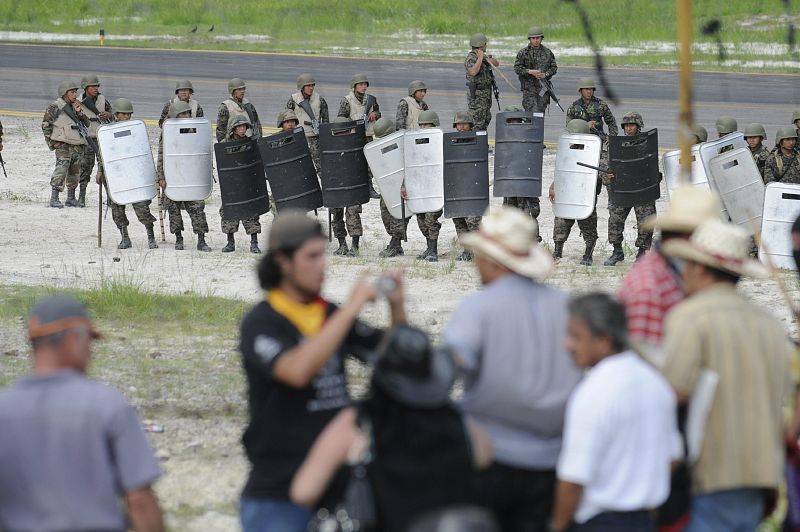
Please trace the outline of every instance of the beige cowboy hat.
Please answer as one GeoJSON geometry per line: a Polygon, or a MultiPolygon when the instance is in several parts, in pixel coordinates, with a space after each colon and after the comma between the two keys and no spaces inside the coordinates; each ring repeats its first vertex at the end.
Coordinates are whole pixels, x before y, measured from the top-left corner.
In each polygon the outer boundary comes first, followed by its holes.
{"type": "Polygon", "coordinates": [[[716,195],[709,190],[705,190],[698,187],[688,186],[679,186],[670,193],[670,202],[667,208],[663,213],[649,217],[643,222],[642,227],[646,230],[653,230],[657,228],[663,231],[670,231],[684,233],[691,233],[705,220],[718,217],[721,210],[721,206],[716,195]]]}
{"type": "Polygon", "coordinates": [[[687,260],[705,265],[711,268],[742,276],[764,278],[768,276],[768,271],[762,263],[749,257],[749,250],[751,245],[750,236],[744,229],[716,218],[711,218],[701,223],[693,233],[689,240],[672,239],[664,243],[662,250],[665,255],[687,260]]]}
{"type": "Polygon", "coordinates": [[[491,212],[484,216],[478,230],[462,237],[461,242],[464,247],[489,258],[512,271],[526,277],[540,279],[547,277],[551,272],[554,265],[551,255],[538,244],[538,224],[527,215],[517,208],[501,206],[492,208],[491,212]]]}

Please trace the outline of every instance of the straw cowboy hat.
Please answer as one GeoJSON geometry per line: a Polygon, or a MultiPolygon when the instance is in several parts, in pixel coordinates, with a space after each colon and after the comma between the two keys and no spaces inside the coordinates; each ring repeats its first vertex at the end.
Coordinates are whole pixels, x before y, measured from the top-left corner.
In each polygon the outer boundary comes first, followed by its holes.
{"type": "Polygon", "coordinates": [[[674,189],[670,195],[670,203],[664,212],[655,216],[648,217],[643,223],[643,228],[647,230],[653,230],[657,228],[663,231],[667,231],[683,233],[691,233],[704,221],[711,218],[718,218],[721,207],[716,195],[709,190],[691,186],[681,186],[674,189]]]}
{"type": "Polygon", "coordinates": [[[479,229],[462,237],[461,242],[464,247],[489,258],[512,271],[526,277],[540,279],[547,277],[552,270],[554,265],[551,255],[538,244],[538,224],[516,207],[493,207],[491,213],[484,216],[479,229]]]}
{"type": "Polygon", "coordinates": [[[762,263],[749,257],[749,250],[751,245],[750,236],[746,231],[739,227],[722,221],[718,218],[712,218],[700,224],[688,240],[671,239],[663,244],[663,251],[665,255],[702,264],[711,268],[727,272],[736,275],[763,278],[768,276],[768,271],[762,263]]]}

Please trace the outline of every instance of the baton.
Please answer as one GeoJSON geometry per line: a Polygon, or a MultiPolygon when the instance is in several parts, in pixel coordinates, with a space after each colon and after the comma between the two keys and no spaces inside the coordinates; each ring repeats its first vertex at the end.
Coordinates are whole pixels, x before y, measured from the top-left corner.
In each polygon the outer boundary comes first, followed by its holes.
{"type": "Polygon", "coordinates": [[[613,172],[606,170],[603,169],[597,166],[595,166],[580,162],[575,163],[579,166],[580,166],[592,169],[605,174],[613,175],[613,172]]]}
{"type": "Polygon", "coordinates": [[[160,186],[157,185],[159,205],[159,214],[160,230],[162,242],[166,242],[165,238],[164,219],[164,196],[160,186]]]}
{"type": "Polygon", "coordinates": [[[401,196],[401,213],[403,228],[403,240],[404,242],[408,242],[407,237],[406,214],[405,205],[405,201],[401,196]]]}
{"type": "Polygon", "coordinates": [[[0,167],[2,167],[3,173],[6,178],[8,178],[7,171],[6,173],[5,163],[2,156],[2,153],[0,153],[0,167]]]}
{"type": "Polygon", "coordinates": [[[98,248],[102,248],[102,223],[103,219],[102,215],[103,193],[103,186],[102,181],[99,185],[99,190],[98,213],[98,248]]]}
{"type": "Polygon", "coordinates": [[[329,234],[328,235],[329,239],[329,243],[332,242],[332,219],[331,208],[328,208],[328,230],[329,234]]]}

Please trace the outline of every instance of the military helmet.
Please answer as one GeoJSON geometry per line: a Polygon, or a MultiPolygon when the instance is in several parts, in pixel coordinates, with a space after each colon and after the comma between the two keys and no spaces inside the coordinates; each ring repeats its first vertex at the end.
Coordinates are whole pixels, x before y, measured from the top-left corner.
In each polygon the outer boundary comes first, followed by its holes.
{"type": "Polygon", "coordinates": [[[278,115],[277,120],[277,127],[281,128],[284,122],[290,120],[296,120],[299,124],[299,120],[293,110],[286,109],[288,110],[281,111],[278,115]]]}
{"type": "Polygon", "coordinates": [[[590,130],[587,122],[581,119],[572,119],[567,124],[566,128],[569,133],[580,134],[590,134],[590,130]]]}
{"type": "Polygon", "coordinates": [[[431,124],[435,127],[439,127],[440,123],[438,115],[436,112],[429,110],[425,110],[420,113],[417,121],[419,125],[426,124],[431,124]]]}
{"type": "Polygon", "coordinates": [[[228,83],[228,92],[232,94],[234,90],[246,88],[246,83],[243,79],[239,78],[232,78],[228,83]]]}
{"type": "Polygon", "coordinates": [[[502,111],[505,112],[524,112],[524,108],[520,106],[516,105],[510,105],[512,106],[508,106],[502,111]]]}
{"type": "Polygon", "coordinates": [[[738,127],[737,122],[735,119],[729,116],[723,116],[718,118],[715,125],[718,133],[724,135],[729,134],[737,130],[738,127]]]}
{"type": "Polygon", "coordinates": [[[350,87],[353,88],[358,84],[361,83],[366,83],[369,87],[369,81],[366,74],[362,73],[358,73],[360,74],[355,74],[351,79],[350,83],[350,87]]]}
{"type": "Polygon", "coordinates": [[[596,89],[596,84],[592,78],[584,77],[584,78],[578,78],[577,87],[579,93],[581,89],[586,88],[596,89]]]}
{"type": "Polygon", "coordinates": [[[394,121],[387,117],[382,117],[375,122],[373,129],[374,137],[378,138],[383,137],[395,131],[395,125],[394,121]]]}
{"type": "Polygon", "coordinates": [[[744,130],[744,137],[758,136],[762,137],[762,140],[766,140],[767,136],[764,128],[762,124],[756,123],[751,123],[746,126],[744,130]]]}
{"type": "Polygon", "coordinates": [[[248,116],[239,114],[238,114],[229,121],[228,127],[229,132],[238,126],[243,125],[251,126],[252,124],[248,116]]]}
{"type": "Polygon", "coordinates": [[[779,129],[776,135],[776,145],[779,145],[781,141],[788,138],[792,138],[796,139],[798,138],[797,131],[794,127],[785,127],[779,129]]]}
{"type": "Polygon", "coordinates": [[[488,41],[486,36],[482,34],[474,34],[470,39],[470,46],[473,48],[483,47],[487,45],[488,41]]]}
{"type": "Polygon", "coordinates": [[[332,122],[335,123],[342,123],[349,122],[353,121],[350,118],[342,116],[335,116],[332,122]]]}
{"type": "Polygon", "coordinates": [[[795,110],[792,116],[792,122],[793,124],[796,120],[800,120],[800,109],[796,109],[798,110],[795,110]]]}
{"type": "Polygon", "coordinates": [[[186,89],[190,90],[192,93],[194,92],[192,83],[188,80],[180,80],[176,82],[175,89],[175,93],[177,94],[179,90],[186,89]]]}
{"type": "Polygon", "coordinates": [[[99,86],[100,82],[97,75],[92,74],[85,76],[81,79],[81,89],[84,90],[90,86],[99,86]]]}
{"type": "Polygon", "coordinates": [[[542,29],[538,26],[534,26],[529,29],[528,34],[528,38],[536,37],[540,37],[538,36],[544,37],[544,33],[542,29]]]}
{"type": "Polygon", "coordinates": [[[191,105],[187,102],[185,102],[180,100],[172,103],[169,110],[169,118],[175,118],[179,115],[183,113],[191,111],[191,105]]]}
{"type": "Polygon", "coordinates": [[[419,90],[427,90],[425,83],[420,80],[414,80],[409,84],[408,91],[408,95],[413,96],[419,90]]]}
{"type": "Polygon", "coordinates": [[[459,123],[467,123],[473,126],[475,124],[473,116],[470,111],[456,111],[453,121],[453,128],[459,123]]]}
{"type": "Polygon", "coordinates": [[[297,77],[296,84],[298,90],[302,90],[303,87],[307,85],[315,85],[316,83],[314,76],[310,74],[305,73],[297,77]]]}
{"type": "Polygon", "coordinates": [[[640,128],[644,128],[643,120],[641,114],[637,112],[629,112],[624,115],[620,124],[622,127],[626,124],[635,124],[640,128]]]}
{"type": "Polygon", "coordinates": [[[133,106],[131,100],[124,98],[117,98],[112,104],[112,109],[114,113],[120,113],[133,114],[133,106]]]}
{"type": "Polygon", "coordinates": [[[60,97],[65,95],[69,91],[75,89],[76,91],[79,87],[79,84],[73,80],[64,81],[58,85],[58,96],[60,97]]]}
{"type": "Polygon", "coordinates": [[[700,125],[695,124],[691,129],[693,135],[694,135],[698,138],[700,142],[706,142],[708,139],[708,134],[706,128],[700,125]]]}

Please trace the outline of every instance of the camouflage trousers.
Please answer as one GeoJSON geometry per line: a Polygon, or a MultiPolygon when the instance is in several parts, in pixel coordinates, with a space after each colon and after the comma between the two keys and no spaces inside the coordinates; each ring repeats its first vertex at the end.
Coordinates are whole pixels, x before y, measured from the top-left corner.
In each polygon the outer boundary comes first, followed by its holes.
{"type": "Polygon", "coordinates": [[[392,216],[385,204],[384,200],[381,198],[380,202],[381,218],[385,229],[388,235],[394,238],[402,239],[407,228],[410,218],[403,220],[397,219],[392,216]]]}
{"type": "Polygon", "coordinates": [[[321,175],[321,159],[319,143],[319,137],[307,137],[307,139],[312,160],[316,169],[317,175],[321,175]]]}
{"type": "Polygon", "coordinates": [[[192,201],[176,202],[163,195],[164,209],[169,213],[169,218],[170,232],[173,234],[184,231],[184,226],[181,209],[186,210],[190,216],[193,232],[199,234],[205,234],[209,232],[207,220],[204,210],[205,205],[205,201],[192,201]]]}
{"type": "MultiPolygon", "coordinates": [[[[537,197],[505,197],[503,200],[503,205],[517,208],[527,213],[538,223],[538,217],[540,213],[540,199],[537,197]]],[[[542,241],[541,235],[539,235],[538,240],[542,241]]]]}
{"type": "MultiPolygon", "coordinates": [[[[156,220],[150,211],[151,200],[147,201],[133,203],[132,205],[134,212],[139,222],[145,226],[152,226],[156,220]]],[[[111,206],[112,218],[116,226],[120,231],[124,228],[128,227],[129,221],[126,212],[126,205],[120,205],[111,201],[111,206]]]]}
{"type": "Polygon", "coordinates": [[[50,185],[60,191],[64,190],[65,186],[70,189],[75,189],[79,183],[81,163],[84,153],[84,149],[90,149],[82,145],[71,145],[65,143],[55,149],[56,165],[51,177],[50,185]]]}
{"type": "Polygon", "coordinates": [[[335,208],[331,209],[333,236],[338,239],[345,238],[348,234],[352,237],[362,237],[363,231],[361,219],[362,208],[361,204],[344,208],[335,208]]]}
{"type": "Polygon", "coordinates": [[[438,240],[439,232],[441,228],[441,224],[438,219],[443,215],[443,210],[439,210],[431,213],[421,213],[416,215],[417,223],[421,232],[426,239],[431,240],[438,240]]]}
{"type": "Polygon", "coordinates": [[[470,97],[470,91],[467,92],[468,108],[472,114],[475,122],[474,129],[484,131],[487,129],[492,117],[491,113],[492,97],[492,93],[491,89],[484,89],[482,90],[476,90],[474,97],[470,97]]]}
{"type": "Polygon", "coordinates": [[[549,102],[549,96],[540,96],[536,90],[524,90],[522,97],[522,103],[523,109],[527,112],[544,112],[546,109],[549,102]]]}
{"type": "Polygon", "coordinates": [[[478,229],[482,219],[482,217],[467,217],[465,218],[453,218],[453,222],[456,230],[457,235],[459,238],[465,234],[475,231],[478,229]]]}
{"type": "Polygon", "coordinates": [[[86,146],[83,152],[80,165],[80,175],[79,182],[81,186],[86,187],[90,181],[92,176],[92,172],[94,168],[96,159],[96,154],[90,147],[86,146]]]}
{"type": "MultiPolygon", "coordinates": [[[[597,214],[595,208],[589,217],[583,220],[577,220],[577,223],[583,238],[586,244],[591,244],[596,242],[598,238],[597,225],[597,214]]],[[[553,239],[555,243],[564,243],[568,239],[572,227],[576,221],[572,219],[567,219],[555,217],[554,222],[553,239]]]]}
{"type": "Polygon", "coordinates": [[[237,232],[239,227],[240,222],[248,235],[261,233],[261,224],[258,216],[245,218],[240,220],[226,219],[223,215],[223,210],[221,206],[219,211],[221,219],[221,229],[224,234],[233,234],[237,232]]]}
{"type": "Polygon", "coordinates": [[[646,218],[656,215],[655,203],[640,205],[633,207],[617,207],[609,204],[608,239],[609,243],[614,244],[622,244],[625,222],[632,208],[636,216],[638,236],[634,245],[638,248],[650,249],[654,232],[642,229],[642,224],[646,218]]]}

